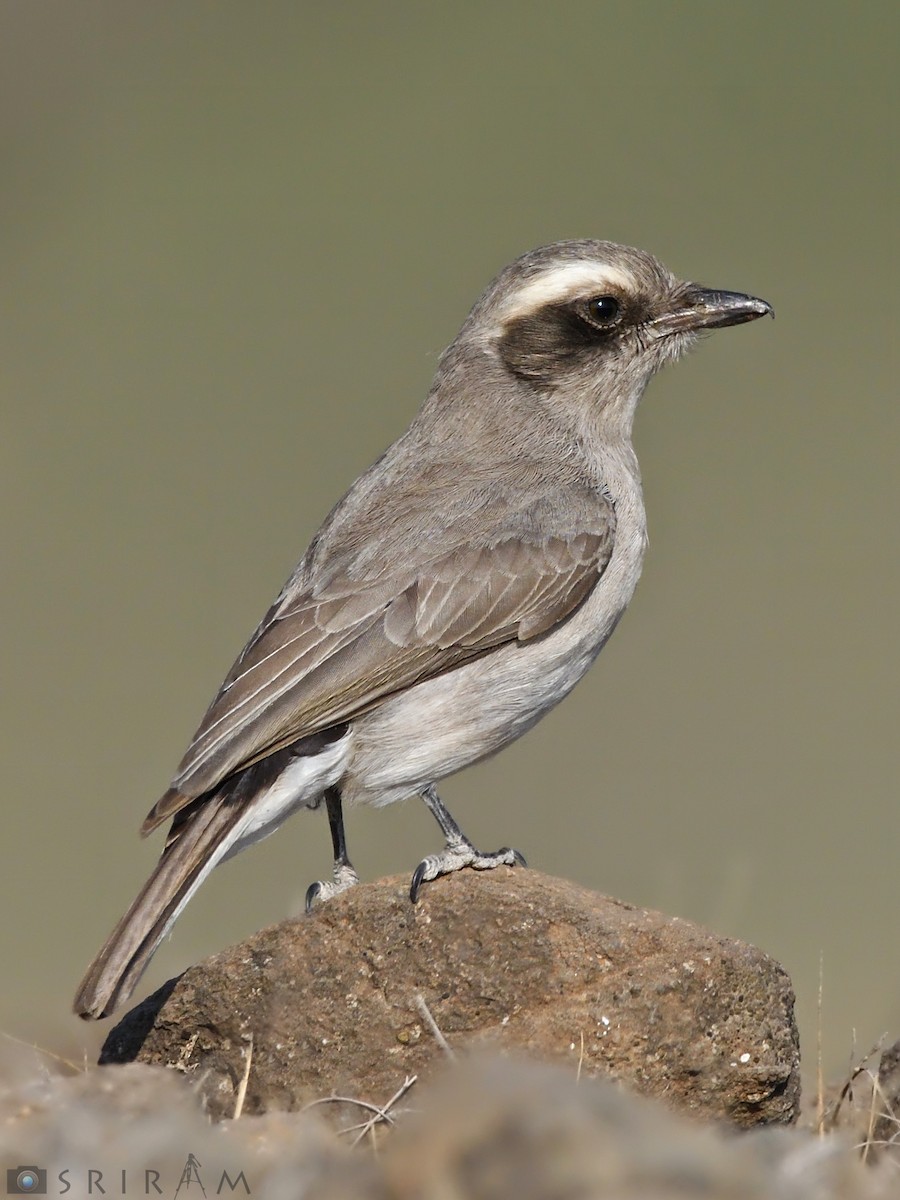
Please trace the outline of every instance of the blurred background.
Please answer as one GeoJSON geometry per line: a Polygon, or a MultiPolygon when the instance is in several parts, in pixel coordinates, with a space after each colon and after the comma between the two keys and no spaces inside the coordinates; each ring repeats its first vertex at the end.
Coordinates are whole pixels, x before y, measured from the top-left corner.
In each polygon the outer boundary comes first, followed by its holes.
{"type": "MultiPolygon", "coordinates": [[[[79,975],[152,866],[162,839],[140,842],[136,828],[167,783],[212,693],[334,500],[405,426],[428,388],[437,357],[488,280],[519,252],[558,238],[598,236],[649,248],[681,276],[770,299],[778,320],[716,333],[692,358],[653,381],[636,424],[652,538],[643,578],[630,611],[584,684],[530,735],[493,761],[445,783],[441,794],[477,845],[516,844],[535,867],[753,942],[784,963],[795,983],[807,1078],[814,1069],[819,1027],[830,1076],[887,1031],[900,1035],[897,917],[898,504],[896,70],[898,10],[894,4],[758,3],[255,3],[5,0],[0,10],[2,511],[4,530],[3,905],[1,1030],[69,1054],[93,1053],[111,1025],[85,1026],[68,1013],[79,975]]],[[[144,979],[141,996],[192,962],[301,907],[305,887],[331,867],[326,820],[303,813],[272,839],[217,872],[192,903],[144,979]]],[[[350,851],[364,878],[409,871],[440,839],[422,804],[349,814],[350,851]]]]}

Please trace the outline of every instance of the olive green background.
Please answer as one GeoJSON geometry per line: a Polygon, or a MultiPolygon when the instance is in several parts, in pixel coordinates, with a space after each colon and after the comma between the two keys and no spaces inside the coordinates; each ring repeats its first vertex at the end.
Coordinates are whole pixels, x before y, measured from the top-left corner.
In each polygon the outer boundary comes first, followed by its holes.
{"type": "MultiPolygon", "coordinates": [[[[820,955],[824,964],[823,1042],[830,1075],[885,1031],[900,1034],[897,901],[898,811],[897,314],[896,5],[805,3],[241,3],[3,0],[0,39],[4,610],[2,1030],[77,1054],[103,1034],[67,1015],[79,974],[152,865],[161,841],[139,842],[136,827],[166,784],[211,694],[331,504],[407,422],[427,389],[437,357],[492,274],[520,252],[556,238],[598,236],[650,248],[680,275],[770,299],[778,320],[715,333],[690,359],[652,382],[636,426],[652,540],[644,574],[629,613],[585,683],[537,729],[498,758],[447,783],[441,793],[477,845],[519,845],[533,866],[753,941],[783,962],[795,980],[806,1070],[814,1069],[820,955]]],[[[193,961],[300,907],[306,886],[331,866],[326,821],[303,813],[271,840],[218,871],[193,902],[146,976],[144,992],[193,961]]],[[[364,878],[410,870],[440,839],[421,804],[349,815],[350,851],[364,878]]]]}

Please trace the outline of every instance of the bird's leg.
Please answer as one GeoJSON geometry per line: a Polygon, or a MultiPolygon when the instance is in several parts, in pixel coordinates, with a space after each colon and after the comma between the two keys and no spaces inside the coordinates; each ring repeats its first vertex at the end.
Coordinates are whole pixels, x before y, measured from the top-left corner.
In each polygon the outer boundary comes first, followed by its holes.
{"type": "Polygon", "coordinates": [[[507,848],[488,853],[479,852],[467,838],[439,798],[433,784],[425,788],[421,794],[429,810],[437,821],[445,837],[445,847],[440,853],[427,856],[417,867],[412,878],[410,890],[410,900],[415,904],[422,883],[467,867],[483,870],[501,865],[516,866],[527,866],[525,860],[519,851],[507,848]]]}
{"type": "Polygon", "coordinates": [[[307,913],[318,903],[324,902],[359,882],[359,878],[348,857],[343,820],[341,795],[338,787],[327,788],[325,795],[325,800],[334,853],[333,882],[316,881],[307,889],[305,905],[307,913]]]}

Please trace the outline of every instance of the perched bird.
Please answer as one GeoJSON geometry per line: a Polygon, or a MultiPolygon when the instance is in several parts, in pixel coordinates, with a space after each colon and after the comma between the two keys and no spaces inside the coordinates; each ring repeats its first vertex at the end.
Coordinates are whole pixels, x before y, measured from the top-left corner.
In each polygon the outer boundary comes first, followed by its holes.
{"type": "Polygon", "coordinates": [[[215,696],[167,791],[149,813],[142,834],[172,820],[159,864],[86,972],[74,1008],[85,1018],[105,1016],[130,995],[157,946],[200,884],[217,864],[275,830],[294,810],[326,806],[334,848],[333,881],[310,886],[307,908],[358,882],[346,848],[341,806],[363,803],[379,806],[420,794],[446,838],[443,850],[422,860],[411,880],[413,902],[423,882],[466,866],[482,869],[525,862],[515,850],[480,853],[463,834],[439,799],[435,782],[492,754],[522,734],[574,687],[608,639],[634,592],[647,540],[639,471],[631,441],[634,410],[652,374],[687,351],[703,330],[750,321],[774,311],[764,300],[680,281],[648,253],[607,242],[587,240],[556,243],[520,256],[490,283],[439,362],[430,393],[407,431],[359,478],[331,512],[215,696]]]}

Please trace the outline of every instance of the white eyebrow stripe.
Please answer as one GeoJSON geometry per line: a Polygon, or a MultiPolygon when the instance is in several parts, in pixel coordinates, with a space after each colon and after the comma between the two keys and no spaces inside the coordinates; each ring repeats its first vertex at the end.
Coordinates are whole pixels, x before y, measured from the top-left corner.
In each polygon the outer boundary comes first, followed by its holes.
{"type": "Polygon", "coordinates": [[[504,322],[523,316],[547,304],[561,301],[589,293],[602,294],[605,289],[633,290],[635,283],[628,273],[612,265],[601,265],[597,263],[573,262],[548,269],[527,283],[510,296],[502,308],[502,318],[504,322]]]}

